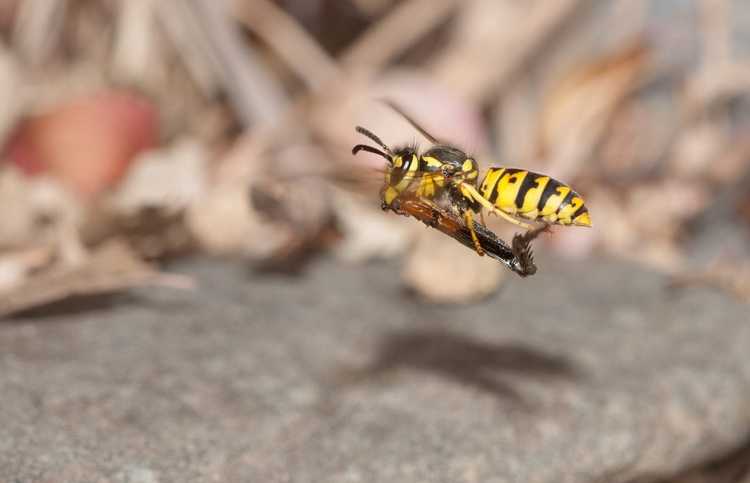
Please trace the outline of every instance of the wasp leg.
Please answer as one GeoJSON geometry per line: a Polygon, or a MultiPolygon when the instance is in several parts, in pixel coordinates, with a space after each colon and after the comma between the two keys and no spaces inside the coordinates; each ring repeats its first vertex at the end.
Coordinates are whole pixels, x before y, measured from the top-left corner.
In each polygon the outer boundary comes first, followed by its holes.
{"type": "Polygon", "coordinates": [[[479,256],[484,256],[485,252],[481,245],[477,235],[474,229],[474,225],[473,214],[470,210],[466,210],[463,214],[466,225],[471,235],[472,240],[474,244],[474,248],[479,256]]]}
{"type": "Polygon", "coordinates": [[[533,229],[535,225],[528,224],[522,221],[516,219],[504,212],[498,209],[479,193],[474,187],[467,183],[462,183],[460,187],[470,195],[472,199],[480,204],[491,213],[501,217],[502,218],[511,223],[521,227],[527,230],[533,229]]]}

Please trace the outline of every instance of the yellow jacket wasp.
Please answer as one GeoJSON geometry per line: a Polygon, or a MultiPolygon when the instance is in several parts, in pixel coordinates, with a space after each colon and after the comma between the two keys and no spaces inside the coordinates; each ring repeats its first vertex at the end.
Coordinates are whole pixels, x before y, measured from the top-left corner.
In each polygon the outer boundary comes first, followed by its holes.
{"type": "Polygon", "coordinates": [[[483,217],[482,208],[528,230],[534,228],[519,218],[551,224],[586,226],[591,226],[591,220],[583,198],[569,186],[549,176],[518,168],[490,167],[483,179],[479,184],[479,168],[476,160],[457,147],[436,139],[392,102],[385,102],[434,145],[421,154],[415,145],[392,149],[371,131],[359,126],[355,129],[374,142],[380,149],[362,143],[353,147],[352,154],[364,151],[379,155],[388,161],[382,195],[384,209],[393,208],[393,204],[405,193],[413,193],[418,198],[438,209],[436,203],[446,200],[451,210],[461,217],[470,233],[474,248],[480,256],[484,251],[474,226],[474,213],[483,217]]]}

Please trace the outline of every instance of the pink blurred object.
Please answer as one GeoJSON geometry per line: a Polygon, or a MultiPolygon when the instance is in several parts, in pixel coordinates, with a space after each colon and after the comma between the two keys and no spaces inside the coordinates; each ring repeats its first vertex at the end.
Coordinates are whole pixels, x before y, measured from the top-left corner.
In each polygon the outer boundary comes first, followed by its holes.
{"type": "Polygon", "coordinates": [[[19,126],[6,147],[6,158],[30,176],[45,173],[54,176],[75,192],[85,198],[96,196],[116,184],[138,154],[155,146],[158,139],[158,115],[155,106],[144,98],[130,92],[110,91],[75,100],[57,107],[45,113],[28,119],[19,126]]]}

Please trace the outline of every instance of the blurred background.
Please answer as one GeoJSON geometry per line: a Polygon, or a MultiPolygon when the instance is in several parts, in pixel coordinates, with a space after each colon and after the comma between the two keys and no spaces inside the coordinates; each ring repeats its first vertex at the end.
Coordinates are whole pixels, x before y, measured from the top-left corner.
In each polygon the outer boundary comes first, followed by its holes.
{"type": "MultiPolygon", "coordinates": [[[[594,228],[557,228],[534,243],[542,274],[545,259],[568,258],[585,264],[597,257],[618,257],[668,273],[675,284],[709,284],[742,300],[750,299],[750,3],[737,0],[282,0],[4,0],[0,5],[0,140],[0,314],[15,313],[74,294],[98,293],[148,283],[190,288],[192,280],[160,272],[165,262],[198,254],[229,256],[268,272],[296,273],[322,253],[351,264],[399,257],[402,282],[429,300],[463,302],[490,295],[512,273],[414,220],[382,212],[378,196],[383,160],[365,153],[353,158],[350,147],[365,140],[354,132],[355,125],[365,125],[390,145],[427,141],[378,99],[393,98],[432,133],[475,154],[483,167],[502,165],[538,170],[569,183],[587,199],[594,228]],[[448,287],[435,287],[435,278],[456,281],[448,287]]],[[[490,226],[506,241],[517,229],[492,217],[490,226]]]]}

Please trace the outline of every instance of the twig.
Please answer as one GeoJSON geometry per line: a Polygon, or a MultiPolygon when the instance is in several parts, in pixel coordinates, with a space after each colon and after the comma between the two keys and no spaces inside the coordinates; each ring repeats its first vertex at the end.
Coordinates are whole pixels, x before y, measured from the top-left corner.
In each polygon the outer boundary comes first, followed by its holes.
{"type": "Polygon", "coordinates": [[[503,90],[519,71],[526,66],[575,15],[583,7],[592,3],[592,0],[559,0],[554,2],[544,1],[535,2],[528,16],[517,28],[515,34],[508,39],[507,33],[498,28],[497,41],[508,42],[501,45],[488,41],[487,48],[481,57],[476,58],[477,67],[469,70],[473,75],[466,75],[467,69],[465,60],[453,52],[439,59],[432,68],[433,74],[471,99],[479,102],[503,90]],[[488,64],[494,65],[492,69],[482,68],[488,64]]]}
{"type": "Polygon", "coordinates": [[[176,45],[183,45],[182,53],[186,63],[191,64],[193,56],[202,56],[219,75],[223,87],[226,91],[237,114],[246,127],[256,122],[273,123],[278,121],[287,103],[285,94],[261,60],[242,40],[236,26],[230,20],[223,2],[215,2],[208,0],[186,0],[182,2],[157,2],[159,17],[170,32],[176,45]],[[190,32],[183,31],[186,27],[192,30],[192,34],[198,37],[198,40],[191,38],[190,32]],[[198,47],[197,51],[193,50],[194,45],[198,47]]]}
{"type": "Polygon", "coordinates": [[[368,72],[377,71],[395,57],[399,55],[438,24],[443,21],[462,3],[458,0],[408,0],[395,7],[391,13],[382,20],[371,27],[346,50],[340,58],[340,62],[343,68],[349,71],[364,70],[368,72]]]}
{"type": "Polygon", "coordinates": [[[18,3],[18,12],[13,35],[13,43],[31,65],[38,66],[45,62],[50,56],[51,51],[59,45],[59,38],[62,32],[67,10],[67,0],[29,0],[18,3]]]}
{"type": "Polygon", "coordinates": [[[731,41],[730,39],[731,31],[729,23],[730,13],[730,6],[728,0],[702,0],[699,2],[700,10],[700,22],[702,38],[702,68],[709,69],[729,63],[731,58],[731,41]]]}
{"type": "Polygon", "coordinates": [[[315,39],[311,36],[290,16],[282,9],[269,0],[234,0],[233,5],[233,11],[235,16],[239,21],[258,35],[286,64],[310,89],[314,90],[320,87],[326,82],[339,74],[339,70],[334,59],[329,56],[319,45],[315,39]]]}

